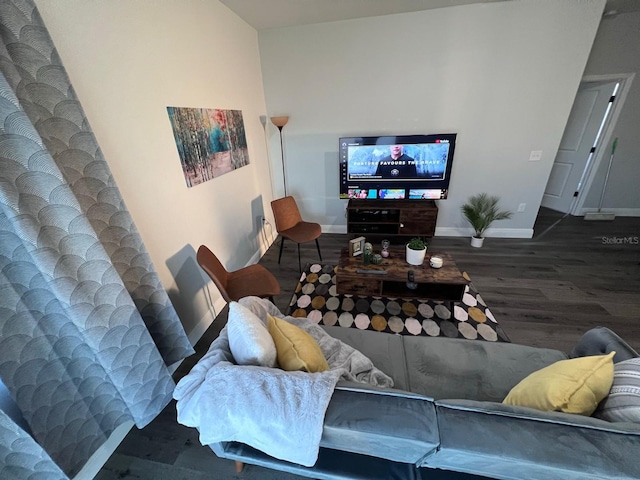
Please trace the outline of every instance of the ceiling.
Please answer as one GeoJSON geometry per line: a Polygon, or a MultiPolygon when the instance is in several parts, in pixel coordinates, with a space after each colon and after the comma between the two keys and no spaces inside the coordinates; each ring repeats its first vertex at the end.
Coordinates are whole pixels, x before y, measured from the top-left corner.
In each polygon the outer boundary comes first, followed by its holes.
{"type": "MultiPolygon", "coordinates": [[[[511,0],[219,0],[246,22],[258,30],[290,26],[294,26],[392,14],[412,12],[447,7],[479,3],[488,3],[511,0]]],[[[607,0],[605,14],[612,15],[640,11],[640,0],[607,0]]]]}

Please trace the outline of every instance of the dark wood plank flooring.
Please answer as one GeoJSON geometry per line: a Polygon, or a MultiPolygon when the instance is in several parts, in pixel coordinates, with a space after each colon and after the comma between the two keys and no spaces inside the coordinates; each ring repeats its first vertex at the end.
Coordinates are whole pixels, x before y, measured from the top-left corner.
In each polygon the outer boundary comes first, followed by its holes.
{"type": "MultiPolygon", "coordinates": [[[[429,247],[432,251],[443,250],[451,253],[460,269],[467,272],[485,301],[514,343],[553,348],[569,351],[582,333],[593,326],[602,325],[612,329],[640,351],[640,217],[619,217],[612,221],[586,221],[581,217],[566,217],[547,209],[541,209],[536,225],[533,239],[488,238],[481,249],[471,248],[469,238],[451,237],[434,237],[429,247]]],[[[285,242],[281,265],[277,263],[277,244],[259,261],[277,276],[283,291],[276,299],[277,306],[284,311],[288,303],[298,275],[296,244],[285,242]]],[[[340,249],[347,244],[347,235],[325,234],[320,238],[324,264],[337,264],[340,249]]],[[[319,261],[314,244],[302,245],[302,263],[319,261]]]]}
{"type": "MultiPolygon", "coordinates": [[[[627,340],[635,349],[640,350],[640,218],[619,217],[612,221],[586,221],[579,217],[566,216],[542,208],[536,224],[534,239],[512,239],[488,238],[481,250],[470,247],[468,238],[438,237],[432,239],[430,249],[447,251],[452,254],[461,270],[467,272],[496,318],[514,343],[553,348],[568,351],[585,331],[596,325],[607,326],[627,340]]],[[[208,447],[200,446],[196,429],[182,426],[176,422],[175,403],[173,402],[150,425],[140,430],[134,428],[96,477],[101,480],[126,478],[139,479],[295,479],[299,477],[248,465],[242,475],[236,475],[232,461],[218,459],[208,447]]],[[[281,284],[282,292],[275,300],[277,307],[285,311],[299,276],[296,247],[294,243],[285,242],[281,265],[277,263],[279,245],[276,241],[259,262],[273,272],[281,284]]],[[[226,308],[196,345],[197,354],[186,360],[175,373],[175,379],[181,378],[205,352],[226,321],[226,308]]],[[[337,264],[341,247],[347,246],[348,236],[336,234],[323,234],[320,241],[324,264],[337,264]]],[[[301,247],[302,263],[319,261],[315,244],[311,243],[301,247]]],[[[427,478],[453,478],[432,474],[427,478]]]]}

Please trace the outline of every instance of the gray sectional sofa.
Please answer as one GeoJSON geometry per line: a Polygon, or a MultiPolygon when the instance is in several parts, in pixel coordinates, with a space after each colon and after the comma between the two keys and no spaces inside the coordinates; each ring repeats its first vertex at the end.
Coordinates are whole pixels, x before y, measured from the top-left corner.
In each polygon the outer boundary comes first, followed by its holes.
{"type": "MultiPolygon", "coordinates": [[[[244,444],[232,441],[209,445],[218,456],[320,479],[430,479],[434,469],[467,473],[498,479],[640,479],[640,423],[611,423],[598,418],[505,405],[501,403],[512,387],[532,372],[569,357],[601,354],[616,350],[615,362],[637,357],[637,353],[613,332],[601,326],[589,331],[579,340],[571,353],[507,343],[494,343],[461,339],[402,336],[347,328],[326,326],[326,332],[359,350],[371,359],[375,366],[392,377],[395,383],[394,388],[382,388],[342,381],[337,384],[326,412],[318,460],[313,467],[306,467],[273,458],[244,444]]],[[[221,336],[213,345],[226,360],[233,362],[223,328],[221,336]]]]}

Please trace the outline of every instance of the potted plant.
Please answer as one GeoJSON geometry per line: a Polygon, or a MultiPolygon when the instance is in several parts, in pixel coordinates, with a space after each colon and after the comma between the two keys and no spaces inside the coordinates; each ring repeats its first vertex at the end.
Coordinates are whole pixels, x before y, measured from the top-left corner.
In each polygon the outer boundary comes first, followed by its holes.
{"type": "Polygon", "coordinates": [[[425,241],[420,238],[415,237],[411,239],[406,245],[406,260],[408,264],[415,265],[422,265],[424,261],[427,249],[427,245],[425,241]]]}
{"type": "Polygon", "coordinates": [[[511,211],[498,209],[499,196],[490,196],[485,193],[481,193],[471,196],[461,207],[463,214],[472,226],[475,232],[471,239],[471,246],[478,248],[482,246],[484,239],[484,233],[494,221],[512,218],[513,213],[511,211]]]}

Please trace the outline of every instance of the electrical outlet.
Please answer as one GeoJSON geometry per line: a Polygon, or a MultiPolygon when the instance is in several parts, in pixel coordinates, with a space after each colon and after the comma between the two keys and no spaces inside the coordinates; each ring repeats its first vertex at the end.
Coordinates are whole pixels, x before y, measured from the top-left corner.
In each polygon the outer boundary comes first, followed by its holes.
{"type": "Polygon", "coordinates": [[[533,150],[535,151],[531,151],[529,161],[532,162],[536,161],[540,161],[542,157],[543,151],[539,150],[533,150]]]}
{"type": "Polygon", "coordinates": [[[526,203],[520,203],[517,210],[518,213],[524,212],[526,208],[526,203]]]}

